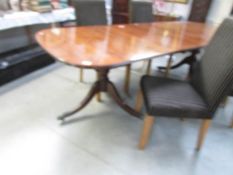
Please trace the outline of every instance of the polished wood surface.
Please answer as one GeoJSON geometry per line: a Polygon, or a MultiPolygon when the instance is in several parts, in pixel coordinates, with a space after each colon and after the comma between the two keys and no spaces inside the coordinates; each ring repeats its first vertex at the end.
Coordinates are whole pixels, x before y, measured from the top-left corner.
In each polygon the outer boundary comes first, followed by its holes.
{"type": "Polygon", "coordinates": [[[49,53],[57,59],[61,61],[78,67],[95,68],[111,68],[129,64],[133,62],[153,57],[171,53],[203,47],[207,45],[215,30],[215,27],[206,24],[189,22],[162,22],[160,23],[132,24],[121,25],[103,26],[73,27],[67,28],[55,28],[43,30],[36,34],[36,38],[40,45],[49,53]]]}
{"type": "Polygon", "coordinates": [[[197,143],[196,150],[198,151],[200,150],[202,146],[206,135],[211,122],[211,120],[209,119],[205,119],[207,120],[203,120],[201,126],[199,130],[199,134],[197,143]]]}
{"type": "Polygon", "coordinates": [[[143,150],[148,143],[150,139],[151,134],[153,127],[155,119],[155,117],[147,115],[148,116],[145,116],[143,127],[141,134],[139,143],[138,148],[142,150],[143,150]]]}

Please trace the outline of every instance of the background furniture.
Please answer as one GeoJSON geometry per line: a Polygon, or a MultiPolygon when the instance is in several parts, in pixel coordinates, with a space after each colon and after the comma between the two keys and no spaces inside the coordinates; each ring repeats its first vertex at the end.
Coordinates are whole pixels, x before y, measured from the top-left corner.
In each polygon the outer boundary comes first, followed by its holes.
{"type": "MultiPolygon", "coordinates": [[[[209,11],[212,1],[213,0],[204,0],[206,1],[200,0],[193,0],[190,15],[188,20],[191,21],[199,22],[203,22],[205,21],[209,11]]],[[[112,11],[113,17],[113,23],[115,24],[124,23],[128,23],[129,21],[129,7],[128,9],[129,0],[113,0],[113,7],[112,11]]],[[[170,17],[167,15],[156,14],[155,17],[156,21],[160,21],[160,20],[164,21],[165,19],[170,21],[171,20],[179,19],[179,17],[170,17]]]]}
{"type": "Polygon", "coordinates": [[[54,62],[54,60],[46,53],[39,47],[37,45],[34,40],[33,36],[35,32],[43,28],[47,28],[49,25],[32,25],[32,26],[13,28],[5,30],[0,31],[0,41],[1,39],[0,46],[0,85],[4,84],[31,72],[54,62]]]}
{"type": "Polygon", "coordinates": [[[113,0],[112,15],[113,20],[113,24],[124,24],[129,22],[129,0],[113,0]]]}
{"type": "Polygon", "coordinates": [[[0,17],[0,31],[13,28],[22,27],[40,24],[45,24],[58,23],[75,20],[75,15],[74,8],[68,7],[70,8],[60,9],[54,10],[48,13],[40,13],[32,11],[22,11],[10,13],[6,11],[4,15],[5,16],[0,17]]]}
{"type": "Polygon", "coordinates": [[[189,0],[163,0],[166,2],[179,3],[183,3],[184,4],[188,3],[189,0]]]}
{"type": "Polygon", "coordinates": [[[36,45],[33,45],[29,44],[31,45],[24,47],[19,48],[21,49],[15,49],[8,52],[3,52],[5,53],[0,54],[0,85],[2,85],[16,79],[20,77],[50,64],[54,62],[54,61],[46,52],[36,45]]]}
{"type": "Polygon", "coordinates": [[[173,16],[165,14],[156,14],[154,15],[155,21],[160,21],[158,22],[165,21],[177,21],[181,19],[181,17],[173,16]]]}
{"type": "MultiPolygon", "coordinates": [[[[130,4],[140,4],[141,2],[142,7],[139,9],[143,9],[143,6],[147,6],[145,8],[151,8],[152,10],[152,6],[150,7],[148,7],[148,4],[153,4],[150,2],[146,1],[142,1],[124,0],[113,0],[112,15],[113,20],[113,24],[123,24],[128,23],[134,21],[134,19],[130,19],[130,15],[132,18],[132,12],[130,12],[130,4]]],[[[181,19],[178,17],[172,16],[165,14],[156,14],[154,15],[152,11],[153,17],[154,19],[150,21],[173,21],[181,19]]],[[[142,15],[137,16],[138,20],[140,18],[145,18],[143,17],[146,13],[146,17],[150,11],[150,10],[148,11],[144,11],[140,14],[142,15]]],[[[145,20],[144,22],[146,22],[145,20]]]]}
{"type": "Polygon", "coordinates": [[[233,81],[233,50],[231,49],[233,46],[232,39],[233,41],[233,19],[228,18],[222,24],[209,44],[206,48],[205,53],[202,58],[197,64],[190,82],[186,82],[178,80],[148,76],[144,76],[141,81],[141,88],[145,103],[147,114],[144,120],[144,125],[139,145],[139,148],[143,149],[146,145],[148,141],[154,121],[154,117],[152,116],[181,117],[203,119],[199,134],[197,146],[197,151],[201,148],[203,141],[211,120],[217,108],[222,100],[228,93],[231,89],[233,81]]]}
{"type": "Polygon", "coordinates": [[[212,2],[212,0],[193,0],[192,6],[189,18],[188,20],[190,21],[199,22],[205,22],[210,8],[210,6],[212,2]]]}
{"type": "Polygon", "coordinates": [[[135,1],[130,1],[130,8],[129,12],[130,20],[131,23],[137,23],[154,22],[154,18],[153,11],[152,3],[151,2],[135,1]]]}
{"type": "Polygon", "coordinates": [[[106,25],[107,23],[107,18],[106,14],[105,1],[91,0],[92,1],[82,0],[73,0],[72,3],[73,7],[75,8],[76,16],[76,21],[78,26],[98,25],[106,25]]]}
{"type": "Polygon", "coordinates": [[[28,12],[10,12],[12,13],[5,12],[4,16],[0,17],[0,74],[0,85],[4,84],[31,72],[54,62],[54,60],[42,49],[37,45],[33,35],[38,31],[42,29],[49,28],[52,23],[58,23],[63,22],[68,20],[72,20],[75,18],[74,13],[74,9],[69,8],[67,9],[62,9],[53,11],[49,13],[45,13],[41,14],[36,12],[26,11],[28,12]]]}

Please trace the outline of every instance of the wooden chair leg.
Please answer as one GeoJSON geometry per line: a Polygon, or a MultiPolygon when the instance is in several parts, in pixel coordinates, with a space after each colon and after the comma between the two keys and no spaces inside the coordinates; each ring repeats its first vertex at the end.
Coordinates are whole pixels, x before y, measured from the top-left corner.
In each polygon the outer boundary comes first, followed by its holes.
{"type": "Polygon", "coordinates": [[[141,112],[143,103],[143,99],[142,92],[140,89],[137,94],[136,101],[135,109],[137,112],[141,112]]]}
{"type": "Polygon", "coordinates": [[[143,127],[141,134],[141,135],[138,148],[140,149],[144,149],[146,145],[147,145],[150,138],[151,133],[155,119],[153,116],[149,116],[149,115],[145,117],[143,127]]]}
{"type": "Polygon", "coordinates": [[[125,93],[129,95],[129,88],[130,80],[131,72],[130,74],[131,70],[131,64],[129,64],[128,66],[127,64],[126,70],[125,81],[124,85],[124,89],[125,93]]]}
{"type": "Polygon", "coordinates": [[[225,97],[221,104],[222,107],[225,107],[227,105],[228,101],[228,97],[225,97]]]}
{"type": "Polygon", "coordinates": [[[97,94],[96,98],[98,102],[99,102],[103,101],[101,99],[101,93],[100,92],[98,93],[97,94]]]}
{"type": "Polygon", "coordinates": [[[233,118],[230,126],[230,128],[233,128],[233,118]]]}
{"type": "Polygon", "coordinates": [[[80,68],[80,82],[83,82],[83,68],[80,68]]]}
{"type": "Polygon", "coordinates": [[[168,77],[170,72],[170,69],[172,65],[172,55],[169,55],[169,59],[167,63],[165,74],[165,77],[168,77]]]}
{"type": "Polygon", "coordinates": [[[152,74],[151,73],[152,60],[149,60],[148,63],[146,73],[148,75],[152,74]]]}
{"type": "MultiPolygon", "coordinates": [[[[96,94],[96,98],[98,102],[101,102],[101,92],[99,92],[96,94]]],[[[97,71],[96,75],[96,79],[99,80],[99,75],[97,71]]]]}
{"type": "Polygon", "coordinates": [[[200,150],[203,144],[205,136],[208,130],[209,126],[211,122],[211,120],[209,119],[205,119],[207,120],[203,120],[200,128],[199,133],[197,144],[196,149],[198,151],[200,150]]]}

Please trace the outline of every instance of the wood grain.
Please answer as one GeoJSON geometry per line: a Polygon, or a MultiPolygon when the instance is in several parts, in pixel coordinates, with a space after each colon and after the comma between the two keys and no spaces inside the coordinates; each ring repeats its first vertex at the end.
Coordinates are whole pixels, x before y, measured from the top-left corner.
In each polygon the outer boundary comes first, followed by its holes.
{"type": "Polygon", "coordinates": [[[198,152],[201,148],[203,144],[205,136],[206,136],[209,126],[211,122],[211,120],[209,119],[205,119],[207,120],[203,120],[201,126],[199,130],[199,134],[197,144],[196,149],[198,152]]]}
{"type": "Polygon", "coordinates": [[[111,68],[126,65],[141,60],[163,55],[206,46],[215,31],[215,27],[206,24],[190,22],[160,22],[156,23],[134,24],[103,26],[74,27],[66,28],[55,28],[43,30],[36,34],[36,39],[41,46],[50,54],[60,61],[79,67],[92,68],[111,68]]]}
{"type": "Polygon", "coordinates": [[[152,130],[155,119],[155,117],[147,115],[148,116],[145,116],[143,127],[141,134],[141,135],[138,147],[140,149],[144,149],[147,144],[148,144],[152,130]]]}

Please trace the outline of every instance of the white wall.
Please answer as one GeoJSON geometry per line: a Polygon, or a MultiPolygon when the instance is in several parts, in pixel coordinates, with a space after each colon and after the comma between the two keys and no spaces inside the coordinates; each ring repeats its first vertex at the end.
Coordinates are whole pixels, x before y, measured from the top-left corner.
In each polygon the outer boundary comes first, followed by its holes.
{"type": "Polygon", "coordinates": [[[207,17],[207,22],[215,24],[217,24],[221,23],[224,18],[228,16],[229,16],[230,13],[232,9],[233,5],[233,0],[213,0],[209,13],[207,17]]]}

